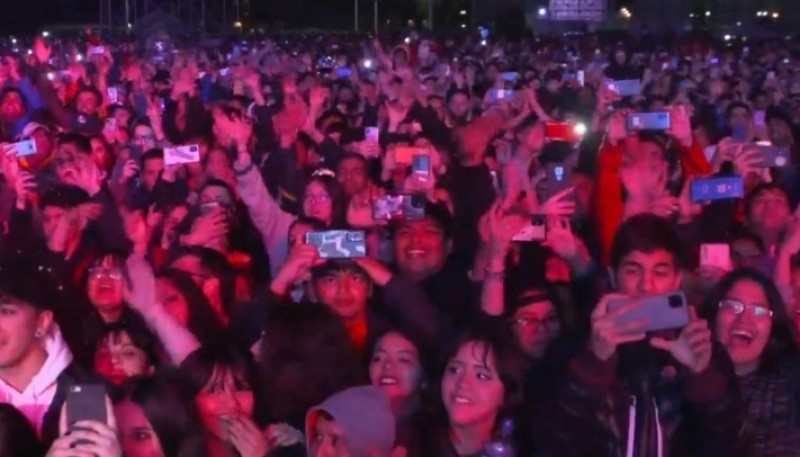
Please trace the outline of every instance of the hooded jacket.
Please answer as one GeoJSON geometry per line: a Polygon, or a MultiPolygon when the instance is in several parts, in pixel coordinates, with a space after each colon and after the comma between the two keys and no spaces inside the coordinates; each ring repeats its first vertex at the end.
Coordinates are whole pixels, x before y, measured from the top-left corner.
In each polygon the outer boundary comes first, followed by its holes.
{"type": "Polygon", "coordinates": [[[378,388],[370,386],[360,386],[344,390],[330,397],[320,405],[310,410],[306,417],[306,426],[307,448],[310,448],[313,432],[321,411],[330,415],[343,431],[352,457],[362,457],[375,455],[388,456],[391,452],[395,443],[395,422],[388,397],[378,388]]]}
{"type": "Polygon", "coordinates": [[[39,371],[21,393],[0,378],[0,401],[11,404],[21,412],[35,428],[38,434],[42,433],[45,415],[53,402],[58,388],[58,378],[72,362],[72,354],[65,342],[58,327],[54,326],[42,341],[44,348],[47,353],[47,359],[39,371]]]}

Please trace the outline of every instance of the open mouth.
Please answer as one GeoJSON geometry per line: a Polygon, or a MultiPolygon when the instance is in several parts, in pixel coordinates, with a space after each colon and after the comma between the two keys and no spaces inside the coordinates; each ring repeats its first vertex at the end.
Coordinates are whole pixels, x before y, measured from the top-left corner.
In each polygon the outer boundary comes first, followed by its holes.
{"type": "Polygon", "coordinates": [[[745,330],[734,330],[731,332],[731,336],[730,340],[732,345],[737,346],[739,345],[744,346],[749,345],[753,340],[755,336],[752,332],[745,330]]]}
{"type": "Polygon", "coordinates": [[[380,378],[379,383],[382,386],[393,386],[398,384],[398,380],[394,377],[385,376],[380,378]]]}
{"type": "Polygon", "coordinates": [[[453,397],[453,403],[457,405],[473,405],[474,403],[471,399],[461,396],[457,396],[453,397]]]}

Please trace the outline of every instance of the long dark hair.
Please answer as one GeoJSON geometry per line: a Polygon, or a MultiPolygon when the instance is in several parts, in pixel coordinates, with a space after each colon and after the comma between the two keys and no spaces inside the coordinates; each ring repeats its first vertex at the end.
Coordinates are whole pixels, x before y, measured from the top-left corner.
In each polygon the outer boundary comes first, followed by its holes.
{"type": "Polygon", "coordinates": [[[24,415],[13,406],[7,403],[0,403],[0,457],[41,457],[45,455],[46,450],[37,437],[34,429],[24,415]]]}
{"type": "Polygon", "coordinates": [[[701,316],[714,326],[719,310],[719,303],[738,282],[745,280],[753,281],[761,287],[773,313],[772,320],[772,327],[768,341],[762,353],[759,366],[759,371],[768,372],[777,368],[782,360],[796,357],[799,353],[795,329],[787,313],[783,299],[779,291],[770,278],[755,269],[741,268],[728,273],[711,292],[701,308],[701,316]]]}
{"type": "Polygon", "coordinates": [[[269,422],[284,421],[302,430],[307,410],[320,403],[333,394],[346,388],[366,383],[368,379],[364,375],[359,356],[353,348],[341,319],[323,305],[308,303],[278,305],[271,309],[265,322],[259,358],[259,363],[263,376],[269,422]]]}
{"type": "Polygon", "coordinates": [[[205,452],[202,431],[194,401],[175,371],[167,371],[152,377],[134,377],[124,383],[114,395],[114,404],[127,400],[141,407],[157,436],[165,456],[187,457],[204,456],[205,452]]]}
{"type": "Polygon", "coordinates": [[[257,418],[263,415],[262,409],[264,404],[264,389],[255,363],[250,353],[239,349],[231,345],[223,344],[201,347],[188,356],[180,366],[180,371],[185,377],[190,394],[195,398],[213,377],[215,369],[229,369],[235,379],[247,385],[247,389],[253,392],[254,403],[253,418],[257,418]]]}
{"type": "Polygon", "coordinates": [[[203,345],[215,344],[225,336],[224,328],[217,314],[200,288],[196,284],[188,273],[174,269],[166,269],[159,274],[157,278],[168,280],[183,296],[189,309],[188,329],[198,340],[203,345]]]}
{"type": "MultiPolygon", "coordinates": [[[[493,433],[496,435],[503,421],[509,418],[515,422],[515,430],[514,435],[517,452],[521,455],[528,455],[520,450],[526,447],[529,426],[522,414],[524,406],[524,390],[525,358],[508,331],[506,326],[499,322],[487,321],[478,325],[474,325],[460,336],[445,355],[443,367],[454,357],[463,346],[469,343],[475,343],[481,353],[474,355],[488,365],[490,356],[494,358],[494,365],[504,389],[503,403],[496,417],[493,433]]],[[[450,424],[446,414],[442,411],[445,424],[450,424]]],[[[439,390],[442,382],[438,382],[439,390]]]]}
{"type": "Polygon", "coordinates": [[[314,175],[306,181],[301,198],[301,214],[306,190],[314,181],[323,186],[331,199],[332,206],[331,227],[343,227],[346,223],[346,214],[348,202],[346,197],[339,183],[333,176],[323,175],[314,175]]]}
{"type": "Polygon", "coordinates": [[[123,318],[116,322],[107,324],[103,327],[103,333],[100,335],[95,348],[95,353],[99,348],[99,344],[107,337],[114,339],[118,338],[123,332],[127,334],[132,344],[137,348],[143,351],[146,355],[148,364],[157,369],[166,361],[166,356],[159,337],[151,331],[144,319],[139,312],[131,309],[123,315],[123,318]]]}

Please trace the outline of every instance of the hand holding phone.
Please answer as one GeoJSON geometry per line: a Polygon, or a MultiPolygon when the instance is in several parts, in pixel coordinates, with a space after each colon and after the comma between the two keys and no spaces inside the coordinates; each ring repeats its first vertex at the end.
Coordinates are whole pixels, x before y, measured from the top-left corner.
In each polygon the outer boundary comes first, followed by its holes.
{"type": "Polygon", "coordinates": [[[691,200],[695,203],[742,198],[744,194],[744,184],[741,176],[727,176],[723,177],[719,177],[693,180],[691,184],[691,200]]]}
{"type": "MultiPolygon", "coordinates": [[[[65,406],[67,424],[74,424],[81,421],[92,421],[107,424],[109,423],[109,417],[107,407],[107,393],[105,387],[100,384],[79,384],[68,387],[65,406]]],[[[79,439],[76,444],[78,445],[88,443],[79,439]]],[[[83,430],[78,427],[70,427],[70,430],[83,430]]]]}
{"type": "Polygon", "coordinates": [[[612,312],[616,310],[624,309],[625,313],[615,316],[614,320],[617,325],[624,326],[630,324],[642,324],[640,328],[646,332],[682,328],[689,324],[690,318],[688,309],[689,305],[682,291],[644,297],[616,299],[608,303],[608,310],[612,312]]]}
{"type": "Polygon", "coordinates": [[[196,163],[200,161],[200,153],[199,146],[195,144],[196,145],[188,145],[164,148],[164,166],[191,163],[196,163]]]}
{"type": "Polygon", "coordinates": [[[669,111],[659,111],[657,112],[641,112],[628,114],[627,121],[627,127],[628,131],[665,131],[671,129],[671,119],[669,111]]]}

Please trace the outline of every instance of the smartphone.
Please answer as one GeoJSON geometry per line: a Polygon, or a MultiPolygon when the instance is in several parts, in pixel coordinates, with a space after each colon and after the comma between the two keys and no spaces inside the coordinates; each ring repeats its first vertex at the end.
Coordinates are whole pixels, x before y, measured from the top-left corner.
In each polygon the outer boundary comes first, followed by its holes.
{"type": "Polygon", "coordinates": [[[789,151],[784,148],[774,146],[768,142],[758,142],[756,145],[757,156],[761,157],[762,161],[762,167],[766,168],[773,167],[784,167],[789,165],[789,151]]]}
{"type": "Polygon", "coordinates": [[[614,311],[634,301],[641,300],[641,305],[625,314],[614,319],[617,324],[624,324],[637,321],[645,320],[644,330],[648,332],[671,329],[680,329],[689,324],[690,320],[687,300],[682,292],[677,292],[666,294],[656,295],[643,298],[629,298],[612,301],[608,305],[608,311],[614,311]]]}
{"type": "Polygon", "coordinates": [[[128,158],[137,162],[138,163],[140,162],[143,154],[143,149],[140,145],[136,144],[131,144],[127,146],[130,153],[129,154],[128,158]]]}
{"type": "Polygon", "coordinates": [[[35,141],[33,139],[29,139],[18,142],[11,144],[7,147],[16,149],[16,157],[24,157],[36,154],[37,150],[35,141]]]}
{"type": "MultiPolygon", "coordinates": [[[[66,398],[66,406],[67,424],[73,424],[78,421],[94,421],[107,424],[108,422],[106,402],[107,394],[105,387],[100,384],[79,384],[68,387],[66,398]]],[[[84,441],[77,441],[76,444],[88,444],[84,441]]]]}
{"type": "Polygon", "coordinates": [[[744,186],[742,176],[727,176],[725,177],[719,177],[695,180],[691,185],[691,198],[694,203],[700,202],[735,199],[744,197],[744,186]]]}
{"type": "Polygon", "coordinates": [[[724,271],[728,271],[732,270],[732,266],[730,250],[730,245],[726,244],[701,244],[700,249],[700,267],[707,266],[718,268],[724,271]]]}
{"type": "Polygon", "coordinates": [[[305,239],[306,243],[316,246],[320,257],[324,259],[341,259],[362,258],[366,256],[366,247],[364,231],[336,230],[316,232],[307,233],[305,239]]]}
{"type": "Polygon", "coordinates": [[[639,131],[646,130],[655,131],[668,130],[671,126],[670,112],[665,111],[660,111],[656,112],[641,112],[629,114],[627,118],[627,131],[639,131]]]}
{"type": "Polygon", "coordinates": [[[103,46],[95,46],[90,48],[90,52],[89,50],[90,55],[101,55],[105,54],[105,47],[103,46]]]}
{"type": "Polygon", "coordinates": [[[200,161],[200,155],[199,146],[195,144],[196,145],[187,145],[164,148],[164,162],[165,166],[170,165],[190,163],[196,163],[200,161]]]}
{"type": "Polygon", "coordinates": [[[503,72],[501,76],[504,81],[509,82],[514,82],[518,80],[520,76],[518,72],[503,72]]]}
{"type": "Polygon", "coordinates": [[[115,104],[119,102],[119,96],[118,89],[115,87],[108,87],[107,90],[107,94],[109,101],[110,104],[115,104]]]}
{"type": "Polygon", "coordinates": [[[581,87],[585,87],[585,72],[584,70],[580,70],[576,72],[576,77],[577,81],[581,87]]]}
{"type": "Polygon", "coordinates": [[[641,90],[641,82],[636,78],[635,80],[613,80],[607,81],[607,87],[609,91],[616,92],[621,97],[630,97],[638,95],[641,90]]]}
{"type": "Polygon", "coordinates": [[[547,191],[548,198],[553,196],[566,189],[572,187],[571,174],[570,168],[563,163],[552,163],[547,165],[546,169],[547,191]]]}
{"type": "Polygon", "coordinates": [[[525,242],[540,242],[546,240],[546,215],[531,215],[531,222],[512,237],[512,241],[525,242]]]}
{"type": "Polygon", "coordinates": [[[578,140],[575,130],[575,126],[571,123],[559,122],[545,122],[545,139],[549,141],[561,141],[572,142],[578,140]]]}
{"type": "Polygon", "coordinates": [[[425,153],[424,149],[416,147],[402,146],[397,146],[394,151],[395,157],[395,162],[398,164],[411,164],[415,155],[424,155],[425,153]]]}
{"type": "Polygon", "coordinates": [[[429,176],[431,171],[431,163],[429,155],[414,155],[412,158],[412,172],[419,175],[425,176],[429,176]]]}
{"type": "Polygon", "coordinates": [[[753,113],[754,124],[758,126],[762,126],[765,125],[765,111],[761,110],[758,110],[753,113]]]}
{"type": "Polygon", "coordinates": [[[420,195],[406,194],[401,195],[386,195],[377,199],[373,206],[373,220],[422,220],[425,216],[425,197],[420,195]]]}
{"type": "Polygon", "coordinates": [[[340,68],[336,70],[336,74],[337,78],[343,79],[352,77],[352,69],[350,68],[340,68]]]}
{"type": "Polygon", "coordinates": [[[366,127],[365,130],[365,140],[371,142],[375,143],[379,142],[379,134],[380,132],[378,127],[366,127]]]}
{"type": "Polygon", "coordinates": [[[490,99],[495,102],[497,101],[504,100],[511,101],[514,97],[514,90],[493,89],[490,94],[490,99]]]}

